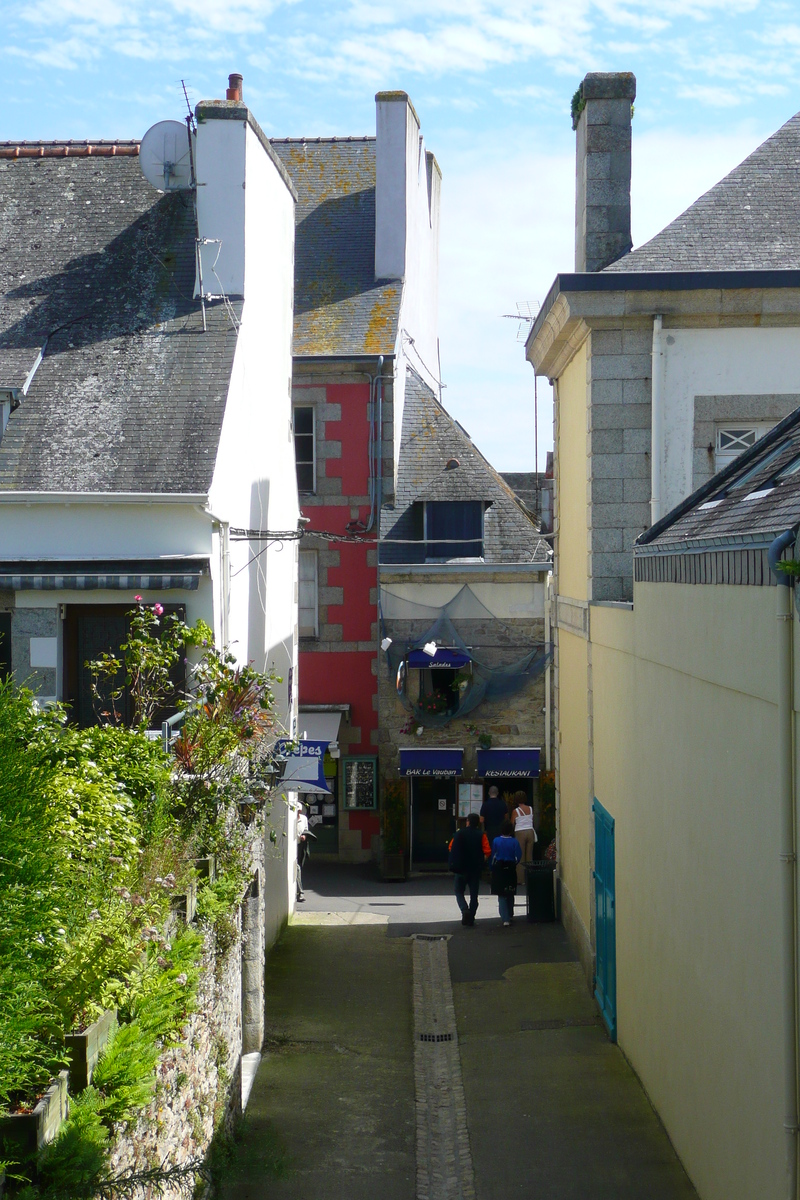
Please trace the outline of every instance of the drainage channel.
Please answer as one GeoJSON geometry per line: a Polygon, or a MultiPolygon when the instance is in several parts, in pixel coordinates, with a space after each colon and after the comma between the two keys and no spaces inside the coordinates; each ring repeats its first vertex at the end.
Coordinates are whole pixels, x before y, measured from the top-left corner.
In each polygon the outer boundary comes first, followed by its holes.
{"type": "Polygon", "coordinates": [[[466,1116],[466,1108],[447,949],[448,936],[414,935],[413,942],[414,1060],[416,1100],[416,1200],[475,1200],[476,1195],[466,1116]]]}

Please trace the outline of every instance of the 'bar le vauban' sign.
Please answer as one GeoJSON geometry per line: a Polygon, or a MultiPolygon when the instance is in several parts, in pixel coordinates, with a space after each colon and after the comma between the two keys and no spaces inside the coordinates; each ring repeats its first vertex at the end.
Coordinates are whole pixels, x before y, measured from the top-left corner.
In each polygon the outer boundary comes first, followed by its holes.
{"type": "Polygon", "coordinates": [[[404,749],[400,748],[400,776],[412,777],[455,778],[462,775],[463,748],[404,749]]]}

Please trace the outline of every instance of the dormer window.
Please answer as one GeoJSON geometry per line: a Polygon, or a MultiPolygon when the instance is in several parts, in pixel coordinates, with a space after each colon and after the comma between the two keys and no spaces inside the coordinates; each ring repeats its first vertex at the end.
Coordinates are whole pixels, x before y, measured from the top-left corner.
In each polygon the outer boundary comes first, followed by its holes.
{"type": "Polygon", "coordinates": [[[425,503],[425,536],[427,561],[446,561],[456,559],[483,559],[483,521],[484,505],[482,501],[429,501],[425,503]]]}

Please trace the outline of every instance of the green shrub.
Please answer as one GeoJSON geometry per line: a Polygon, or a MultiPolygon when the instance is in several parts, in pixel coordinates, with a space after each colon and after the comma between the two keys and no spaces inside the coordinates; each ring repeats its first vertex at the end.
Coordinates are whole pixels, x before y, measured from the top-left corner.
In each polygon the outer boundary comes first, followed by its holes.
{"type": "Polygon", "coordinates": [[[64,1200],[93,1195],[96,1183],[104,1174],[109,1140],[109,1131],[103,1120],[101,1096],[94,1087],[87,1087],[81,1095],[71,1101],[69,1117],[62,1126],[55,1140],[43,1150],[38,1163],[38,1189],[32,1193],[44,1200],[64,1200]]]}

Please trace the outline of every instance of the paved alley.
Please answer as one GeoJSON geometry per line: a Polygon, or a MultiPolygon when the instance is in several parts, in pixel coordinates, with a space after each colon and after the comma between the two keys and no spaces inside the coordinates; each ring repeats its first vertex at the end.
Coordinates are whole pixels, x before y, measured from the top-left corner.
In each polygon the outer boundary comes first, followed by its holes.
{"type": "Polygon", "coordinates": [[[610,1042],[561,927],[516,921],[510,930],[499,928],[494,899],[483,898],[474,930],[457,921],[450,876],[427,876],[400,884],[383,884],[369,870],[308,864],[306,902],[267,962],[267,1043],[249,1101],[241,1152],[225,1193],[227,1200],[376,1200],[537,1200],[689,1200],[696,1195],[647,1099],[618,1048],[610,1042]]]}

